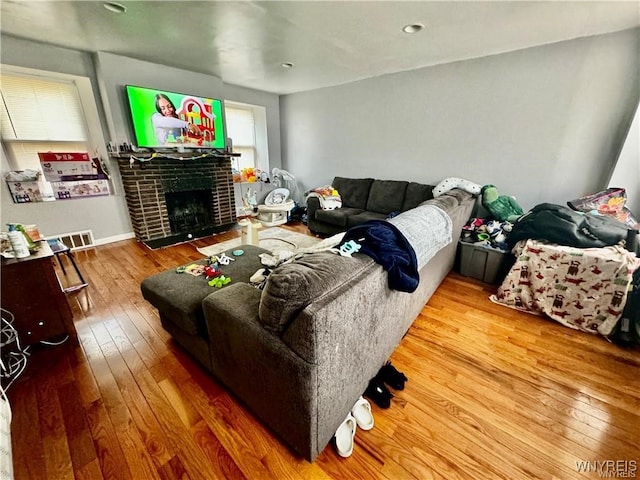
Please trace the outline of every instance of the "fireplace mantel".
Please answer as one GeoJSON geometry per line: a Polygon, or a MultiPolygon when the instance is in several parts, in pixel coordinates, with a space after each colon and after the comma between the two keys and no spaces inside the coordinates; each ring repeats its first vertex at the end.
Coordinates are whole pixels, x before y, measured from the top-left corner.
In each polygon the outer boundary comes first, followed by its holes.
{"type": "Polygon", "coordinates": [[[166,157],[157,154],[144,156],[116,156],[121,176],[129,213],[136,238],[153,248],[169,245],[205,236],[228,229],[235,224],[234,190],[231,166],[231,155],[217,154],[193,156],[193,154],[183,155],[172,154],[166,157]],[[185,232],[172,232],[165,193],[170,192],[185,192],[207,190],[211,192],[211,224],[193,231],[185,232]]]}

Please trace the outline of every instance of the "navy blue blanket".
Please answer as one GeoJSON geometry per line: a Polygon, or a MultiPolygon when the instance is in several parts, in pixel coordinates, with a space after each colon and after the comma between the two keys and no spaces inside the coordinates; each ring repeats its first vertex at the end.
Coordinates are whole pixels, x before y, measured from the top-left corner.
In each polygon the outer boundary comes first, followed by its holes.
{"type": "Polygon", "coordinates": [[[346,232],[341,243],[342,244],[352,240],[361,245],[359,252],[368,255],[388,272],[388,284],[390,288],[410,293],[415,291],[419,283],[419,274],[417,268],[417,259],[413,248],[394,224],[381,220],[371,220],[360,225],[352,227],[346,232]]]}

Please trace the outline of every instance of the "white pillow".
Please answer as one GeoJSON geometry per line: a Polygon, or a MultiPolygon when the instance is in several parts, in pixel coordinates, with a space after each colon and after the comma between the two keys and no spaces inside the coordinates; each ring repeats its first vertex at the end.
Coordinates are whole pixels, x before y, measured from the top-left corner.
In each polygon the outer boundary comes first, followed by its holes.
{"type": "Polygon", "coordinates": [[[470,193],[474,195],[479,195],[481,192],[481,186],[467,180],[455,177],[450,177],[441,181],[433,190],[433,194],[434,198],[435,198],[445,193],[454,188],[459,188],[470,193]]]}

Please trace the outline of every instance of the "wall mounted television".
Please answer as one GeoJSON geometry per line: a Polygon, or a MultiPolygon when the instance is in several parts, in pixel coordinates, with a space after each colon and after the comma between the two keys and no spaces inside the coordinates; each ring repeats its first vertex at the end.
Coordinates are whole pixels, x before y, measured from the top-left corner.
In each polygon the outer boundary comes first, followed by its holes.
{"type": "Polygon", "coordinates": [[[222,105],[221,100],[171,92],[137,86],[127,85],[126,90],[135,137],[135,142],[138,148],[173,148],[178,147],[224,149],[225,145],[225,138],[222,105]]]}

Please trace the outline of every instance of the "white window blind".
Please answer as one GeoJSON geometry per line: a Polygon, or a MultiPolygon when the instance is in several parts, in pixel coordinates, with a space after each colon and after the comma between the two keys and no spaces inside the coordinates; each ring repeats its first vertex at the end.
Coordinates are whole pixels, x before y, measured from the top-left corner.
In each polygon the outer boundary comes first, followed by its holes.
{"type": "Polygon", "coordinates": [[[225,113],[228,136],[232,139],[233,144],[233,152],[242,154],[239,158],[234,158],[235,166],[239,172],[245,168],[256,168],[256,145],[255,120],[253,111],[249,108],[245,108],[234,106],[225,106],[225,113]]]}
{"type": "MultiPolygon", "coordinates": [[[[18,170],[32,169],[41,170],[37,152],[91,152],[84,114],[77,87],[73,82],[43,77],[2,74],[0,78],[0,91],[2,99],[0,107],[0,132],[13,169],[18,170]]],[[[53,199],[53,190],[50,184],[41,177],[43,199],[53,199]]]]}
{"type": "Polygon", "coordinates": [[[2,75],[0,79],[0,87],[2,94],[2,135],[4,140],[38,141],[87,141],[86,126],[76,86],[72,83],[62,82],[56,82],[33,78],[2,75]]]}

